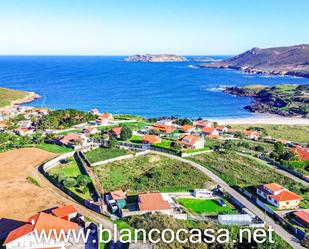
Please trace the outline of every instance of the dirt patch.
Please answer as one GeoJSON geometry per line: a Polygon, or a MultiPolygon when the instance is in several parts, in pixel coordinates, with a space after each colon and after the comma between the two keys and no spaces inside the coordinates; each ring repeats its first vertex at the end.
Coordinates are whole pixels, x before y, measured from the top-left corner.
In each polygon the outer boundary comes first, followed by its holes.
{"type": "Polygon", "coordinates": [[[0,187],[1,191],[0,198],[0,218],[7,218],[20,220],[24,220],[39,211],[66,204],[67,202],[65,199],[49,189],[45,188],[44,184],[45,184],[37,170],[38,165],[47,160],[56,156],[56,154],[51,153],[38,149],[30,148],[9,151],[4,153],[0,153],[0,187]],[[40,187],[28,180],[27,177],[31,177],[36,180],[40,187]]]}

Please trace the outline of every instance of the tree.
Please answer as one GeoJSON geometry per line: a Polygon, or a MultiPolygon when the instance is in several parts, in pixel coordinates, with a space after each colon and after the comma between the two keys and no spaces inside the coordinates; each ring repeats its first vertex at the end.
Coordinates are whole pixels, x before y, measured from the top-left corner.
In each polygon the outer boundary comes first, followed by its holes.
{"type": "Polygon", "coordinates": [[[117,146],[118,142],[118,140],[114,137],[112,137],[108,140],[107,145],[109,148],[115,148],[117,146]]]}
{"type": "Polygon", "coordinates": [[[181,148],[182,148],[180,144],[176,142],[172,142],[171,145],[172,148],[176,150],[181,150],[181,148]]]}
{"type": "Polygon", "coordinates": [[[133,133],[130,127],[126,126],[125,126],[123,127],[122,127],[120,135],[120,139],[123,141],[125,141],[131,138],[133,134],[133,133]]]}
{"type": "Polygon", "coordinates": [[[42,143],[44,141],[43,134],[41,132],[37,132],[33,134],[32,139],[33,143],[38,144],[42,143]]]}
{"type": "Polygon", "coordinates": [[[91,182],[91,180],[89,176],[83,175],[79,175],[76,180],[78,185],[81,187],[85,187],[87,184],[91,182]]]}
{"type": "Polygon", "coordinates": [[[245,137],[243,133],[239,131],[238,131],[236,132],[235,133],[235,137],[237,137],[241,139],[243,139],[245,137]]]}
{"type": "Polygon", "coordinates": [[[66,178],[63,182],[64,186],[68,188],[73,187],[75,187],[77,185],[77,181],[73,178],[69,177],[70,178],[66,178]]]}
{"type": "Polygon", "coordinates": [[[232,150],[235,146],[236,145],[232,142],[234,141],[228,140],[226,140],[223,145],[223,148],[227,150],[232,150]]]}

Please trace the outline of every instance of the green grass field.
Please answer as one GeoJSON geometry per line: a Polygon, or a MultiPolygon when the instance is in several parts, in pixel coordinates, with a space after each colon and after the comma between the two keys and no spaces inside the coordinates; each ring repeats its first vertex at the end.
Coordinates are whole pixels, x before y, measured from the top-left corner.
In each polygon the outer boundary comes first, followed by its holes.
{"type": "Polygon", "coordinates": [[[62,154],[73,151],[73,149],[65,147],[66,146],[60,146],[55,144],[51,144],[44,143],[36,145],[36,148],[38,148],[49,152],[58,154],[62,154]]]}
{"type": "Polygon", "coordinates": [[[129,154],[130,152],[130,151],[122,149],[114,148],[99,148],[94,150],[93,150],[86,153],[86,156],[90,162],[91,163],[95,163],[101,161],[107,160],[113,158],[129,154]]]}
{"type": "Polygon", "coordinates": [[[99,178],[102,185],[106,191],[110,191],[118,189],[128,190],[129,194],[134,194],[147,191],[176,192],[179,191],[188,191],[197,188],[203,188],[207,184],[212,182],[208,177],[201,173],[196,169],[184,163],[156,155],[148,155],[146,156],[142,156],[127,160],[118,161],[102,166],[98,166],[94,168],[95,172],[99,178]]]}
{"type": "MultiPolygon", "coordinates": [[[[69,160],[68,163],[60,165],[50,170],[49,174],[52,176],[56,174],[63,174],[67,177],[75,178],[79,176],[79,175],[83,175],[76,161],[73,158],[69,160]]],[[[81,189],[74,187],[67,188],[69,189],[69,190],[77,195],[83,199],[87,200],[91,200],[92,198],[90,194],[90,189],[93,188],[92,183],[91,183],[87,185],[88,191],[85,193],[82,192],[81,189]]]]}
{"type": "Polygon", "coordinates": [[[57,135],[66,135],[70,133],[80,133],[83,131],[80,129],[73,129],[71,130],[57,133],[59,134],[57,135]]]}
{"type": "Polygon", "coordinates": [[[245,188],[252,187],[263,184],[275,182],[300,195],[305,199],[302,204],[305,206],[308,206],[309,200],[309,191],[306,187],[290,178],[283,175],[274,170],[258,160],[254,158],[246,157],[239,155],[235,153],[210,153],[208,154],[203,154],[194,156],[190,159],[204,166],[209,169],[225,181],[232,186],[240,186],[245,188]]]}
{"type": "Polygon", "coordinates": [[[274,138],[286,139],[287,140],[299,142],[303,142],[308,143],[309,141],[309,126],[297,125],[275,125],[261,124],[258,124],[254,125],[233,125],[233,128],[245,130],[243,129],[254,126],[257,127],[265,128],[266,131],[268,135],[274,138]]]}
{"type": "Polygon", "coordinates": [[[220,206],[217,201],[218,200],[207,200],[197,199],[181,198],[177,200],[181,205],[190,210],[191,212],[199,214],[227,214],[236,213],[235,209],[230,203],[225,200],[226,206],[224,207],[220,206]]]}
{"type": "Polygon", "coordinates": [[[13,101],[20,100],[26,97],[30,93],[23,91],[15,90],[3,88],[0,88],[0,108],[3,107],[9,106],[12,102],[13,101]]]}

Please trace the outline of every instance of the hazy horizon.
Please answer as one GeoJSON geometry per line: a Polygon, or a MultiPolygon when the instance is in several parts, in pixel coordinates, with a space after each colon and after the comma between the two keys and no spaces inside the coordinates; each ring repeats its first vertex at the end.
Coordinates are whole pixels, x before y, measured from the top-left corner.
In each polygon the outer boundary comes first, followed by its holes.
{"type": "Polygon", "coordinates": [[[284,1],[270,0],[253,1],[237,0],[211,0],[207,1],[199,0],[167,0],[145,1],[123,0],[114,1],[102,0],[91,0],[87,1],[79,0],[70,1],[34,0],[21,1],[15,0],[2,0],[0,12],[0,28],[1,32],[0,45],[0,55],[37,55],[116,56],[122,56],[147,53],[152,54],[207,55],[235,55],[255,47],[263,48],[295,45],[309,43],[309,33],[303,29],[309,25],[307,14],[309,10],[309,4],[307,0],[284,1]]]}

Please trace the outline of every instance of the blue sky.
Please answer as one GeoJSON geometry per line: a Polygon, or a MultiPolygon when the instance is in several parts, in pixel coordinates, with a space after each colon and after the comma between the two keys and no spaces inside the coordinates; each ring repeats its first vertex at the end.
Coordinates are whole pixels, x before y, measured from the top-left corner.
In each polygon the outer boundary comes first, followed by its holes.
{"type": "Polygon", "coordinates": [[[35,55],[45,54],[56,55],[123,55],[141,53],[172,53],[188,55],[202,54],[236,54],[256,46],[261,47],[283,46],[304,43],[309,43],[309,17],[309,0],[303,0],[161,0],[19,0],[0,0],[0,54],[35,55]]]}

